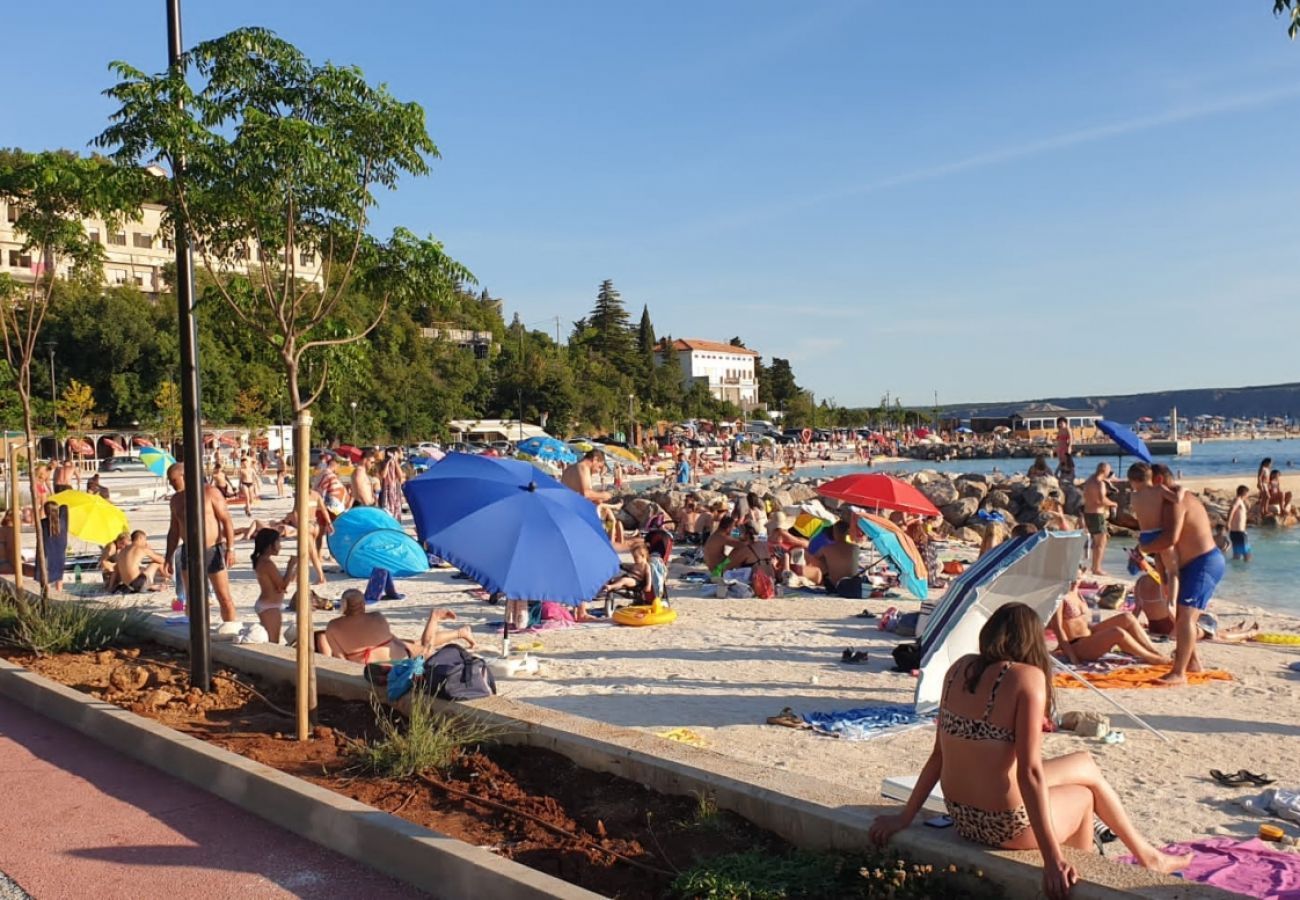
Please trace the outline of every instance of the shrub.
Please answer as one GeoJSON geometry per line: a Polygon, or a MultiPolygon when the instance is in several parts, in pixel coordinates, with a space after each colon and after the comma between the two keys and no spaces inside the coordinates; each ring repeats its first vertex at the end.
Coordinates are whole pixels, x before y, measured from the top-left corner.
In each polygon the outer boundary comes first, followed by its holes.
{"type": "Polygon", "coordinates": [[[781,855],[753,850],[709,859],[676,877],[671,888],[672,896],[682,898],[707,898],[711,900],[785,900],[821,898],[994,898],[1004,896],[1001,888],[983,879],[981,875],[950,866],[942,868],[908,862],[891,851],[842,854],[795,851],[781,855]]]}
{"type": "Polygon", "coordinates": [[[380,732],[379,738],[369,742],[353,741],[348,750],[364,770],[381,776],[405,778],[427,771],[447,768],[462,749],[488,742],[497,736],[499,730],[459,714],[443,714],[435,712],[433,699],[421,692],[413,692],[405,727],[401,727],[399,718],[384,707],[377,698],[371,698],[380,732]]]}
{"type": "Polygon", "coordinates": [[[41,655],[51,655],[101,650],[121,640],[139,637],[142,633],[145,614],[137,609],[106,605],[100,602],[50,602],[43,614],[36,605],[29,604],[0,616],[0,635],[7,644],[41,655]]]}

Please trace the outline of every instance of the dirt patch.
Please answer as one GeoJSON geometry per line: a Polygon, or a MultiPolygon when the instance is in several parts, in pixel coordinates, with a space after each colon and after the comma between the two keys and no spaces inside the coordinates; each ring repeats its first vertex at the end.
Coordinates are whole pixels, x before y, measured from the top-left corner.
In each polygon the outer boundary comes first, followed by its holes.
{"type": "Polygon", "coordinates": [[[370,705],[321,697],[315,740],[302,744],[293,739],[292,692],[286,685],[271,686],[223,668],[214,673],[211,694],[190,689],[186,654],[148,643],[134,648],[50,657],[8,656],[38,674],[364,803],[607,896],[636,900],[664,897],[674,876],[702,860],[748,849],[788,850],[790,845],[742,819],[713,809],[707,798],[666,797],[624,779],[584,770],[554,752],[500,744],[462,753],[448,770],[426,779],[398,780],[363,775],[348,752],[351,741],[367,739],[377,728],[370,705]]]}

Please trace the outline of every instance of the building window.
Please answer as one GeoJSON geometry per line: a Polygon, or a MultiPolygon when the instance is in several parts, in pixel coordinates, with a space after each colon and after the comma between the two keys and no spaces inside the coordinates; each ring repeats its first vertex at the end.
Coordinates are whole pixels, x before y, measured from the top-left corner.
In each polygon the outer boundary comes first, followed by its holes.
{"type": "Polygon", "coordinates": [[[300,265],[305,266],[310,266],[315,264],[315,255],[313,251],[307,250],[301,250],[299,254],[300,265]]]}
{"type": "Polygon", "coordinates": [[[31,257],[29,253],[25,253],[19,250],[10,249],[8,255],[8,263],[10,267],[17,268],[31,268],[31,257]]]}
{"type": "Polygon", "coordinates": [[[133,235],[133,246],[142,249],[152,249],[154,244],[152,235],[145,233],[135,232],[133,235]]]}
{"type": "Polygon", "coordinates": [[[87,230],[87,235],[89,240],[95,243],[100,243],[100,234],[98,229],[91,228],[87,230]]]}
{"type": "Polygon", "coordinates": [[[244,261],[248,259],[248,251],[245,245],[239,244],[241,245],[236,245],[233,251],[233,258],[237,261],[244,261]]]}
{"type": "Polygon", "coordinates": [[[108,279],[111,284],[118,285],[124,285],[127,281],[127,274],[126,270],[110,269],[107,272],[108,279]]]}
{"type": "Polygon", "coordinates": [[[108,240],[110,246],[126,246],[127,242],[126,237],[126,233],[122,231],[110,233],[108,240]]]}
{"type": "Polygon", "coordinates": [[[18,216],[18,209],[12,204],[7,204],[7,222],[11,224],[16,223],[18,216]]]}

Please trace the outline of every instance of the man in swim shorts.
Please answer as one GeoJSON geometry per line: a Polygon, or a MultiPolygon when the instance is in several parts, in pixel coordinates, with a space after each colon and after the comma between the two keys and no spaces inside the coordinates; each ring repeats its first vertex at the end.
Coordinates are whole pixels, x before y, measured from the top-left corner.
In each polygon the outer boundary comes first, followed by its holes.
{"type": "MultiPolygon", "coordinates": [[[[217,598],[223,622],[233,622],[238,618],[230,589],[228,571],[234,562],[234,526],[225,499],[219,490],[211,485],[203,485],[198,488],[203,491],[204,531],[205,547],[198,553],[181,541],[186,533],[186,486],[183,464],[175,463],[167,469],[167,478],[175,492],[170,500],[171,521],[167,537],[163,576],[172,577],[172,562],[177,546],[181,546],[180,568],[184,580],[191,557],[201,558],[214,594],[217,598]]],[[[187,616],[189,611],[187,598],[187,616]]]]}
{"type": "Polygon", "coordinates": [[[1247,526],[1249,507],[1248,495],[1250,489],[1245,485],[1239,485],[1236,491],[1236,495],[1228,514],[1228,534],[1232,550],[1232,558],[1247,561],[1251,560],[1251,548],[1247,538],[1247,526]]]}
{"type": "Polygon", "coordinates": [[[146,533],[141,530],[136,530],[130,536],[130,543],[116,554],[116,584],[118,589],[134,593],[160,590],[156,580],[162,569],[165,560],[150,547],[146,533]]]}
{"type": "MultiPolygon", "coordinates": [[[[1144,545],[1149,552],[1162,552],[1173,549],[1180,563],[1176,601],[1175,636],[1176,644],[1173,669],[1159,680],[1164,684],[1171,685],[1186,683],[1186,673],[1202,670],[1195,647],[1200,614],[1205,611],[1226,569],[1226,561],[1214,542],[1210,519],[1201,501],[1189,492],[1179,490],[1177,501],[1166,505],[1160,534],[1144,545]]],[[[1162,481],[1173,487],[1166,468],[1162,467],[1159,473],[1162,481]]]]}
{"type": "Polygon", "coordinates": [[[1109,497],[1108,491],[1111,468],[1108,463],[1102,461],[1083,485],[1084,519],[1086,527],[1091,539],[1091,573],[1098,575],[1106,574],[1101,567],[1104,551],[1108,541],[1107,523],[1110,509],[1117,507],[1117,503],[1109,497]]]}
{"type": "MultiPolygon", "coordinates": [[[[1153,481],[1152,466],[1142,462],[1136,462],[1129,467],[1127,474],[1131,494],[1130,501],[1131,509],[1139,524],[1139,544],[1141,549],[1149,554],[1153,552],[1149,545],[1161,536],[1168,497],[1153,481]]],[[[1165,577],[1162,585],[1166,600],[1172,603],[1176,597],[1178,565],[1176,555],[1171,549],[1161,555],[1165,577]]]]}

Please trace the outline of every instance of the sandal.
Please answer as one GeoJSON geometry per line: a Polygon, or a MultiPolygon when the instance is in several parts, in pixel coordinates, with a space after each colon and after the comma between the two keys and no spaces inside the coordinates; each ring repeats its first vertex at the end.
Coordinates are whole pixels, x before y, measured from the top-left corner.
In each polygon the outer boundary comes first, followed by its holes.
{"type": "Polygon", "coordinates": [[[1249,779],[1244,777],[1245,771],[1244,769],[1233,775],[1228,775],[1221,771],[1216,769],[1211,769],[1209,772],[1210,776],[1218,783],[1223,786],[1232,787],[1242,786],[1250,783],[1249,779]]]}
{"type": "Polygon", "coordinates": [[[766,720],[767,724],[799,729],[810,727],[789,707],[785,707],[780,714],[773,716],[769,716],[766,720]]]}
{"type": "Polygon", "coordinates": [[[842,655],[841,661],[848,664],[866,664],[869,660],[869,655],[867,651],[855,651],[851,648],[847,648],[842,655]]]}
{"type": "Polygon", "coordinates": [[[861,612],[855,615],[856,618],[871,620],[877,618],[877,615],[868,609],[864,608],[861,612]]]}
{"type": "Polygon", "coordinates": [[[1259,787],[1269,785],[1275,782],[1275,779],[1271,779],[1264,775],[1257,775],[1243,769],[1238,771],[1237,777],[1244,778],[1246,782],[1259,787]]]}
{"type": "Polygon", "coordinates": [[[323,611],[331,611],[335,608],[334,601],[324,598],[312,591],[311,597],[313,609],[323,611]]]}

